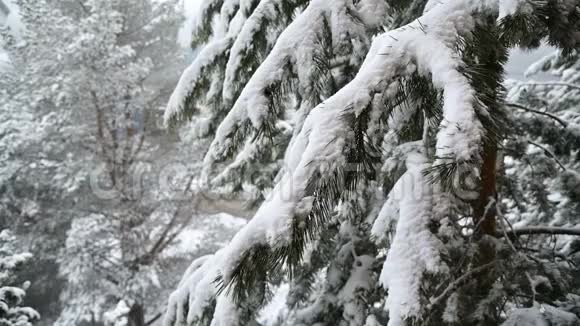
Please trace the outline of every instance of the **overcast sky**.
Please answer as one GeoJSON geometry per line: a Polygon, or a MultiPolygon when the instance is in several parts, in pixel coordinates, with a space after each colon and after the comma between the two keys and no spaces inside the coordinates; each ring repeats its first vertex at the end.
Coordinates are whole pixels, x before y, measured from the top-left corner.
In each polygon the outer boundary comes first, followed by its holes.
{"type": "MultiPolygon", "coordinates": [[[[510,54],[510,58],[506,66],[506,70],[508,78],[520,80],[526,79],[524,75],[525,71],[530,65],[538,60],[543,57],[555,51],[555,49],[550,47],[541,47],[537,49],[532,51],[513,49],[510,54]]],[[[555,78],[550,75],[546,74],[538,74],[531,77],[532,79],[539,80],[547,80],[555,78]]]]}

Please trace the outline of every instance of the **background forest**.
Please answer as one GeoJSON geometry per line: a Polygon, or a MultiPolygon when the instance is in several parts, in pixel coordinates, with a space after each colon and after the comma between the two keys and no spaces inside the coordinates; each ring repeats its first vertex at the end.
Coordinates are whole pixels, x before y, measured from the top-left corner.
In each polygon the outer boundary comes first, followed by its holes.
{"type": "Polygon", "coordinates": [[[49,0],[0,0],[0,325],[257,326],[580,325],[580,3],[572,0],[49,0]]]}
{"type": "Polygon", "coordinates": [[[7,24],[2,31],[3,52],[0,85],[0,216],[2,232],[2,286],[17,286],[29,282],[22,302],[23,293],[16,291],[17,300],[8,301],[4,317],[18,324],[20,311],[11,311],[15,305],[32,307],[41,315],[40,319],[30,310],[22,310],[37,325],[111,325],[129,317],[136,326],[158,322],[170,293],[191,259],[217,250],[246,220],[229,215],[214,215],[222,211],[205,202],[192,201],[187,188],[198,167],[204,143],[192,144],[189,134],[164,130],[162,122],[163,110],[185,64],[195,54],[178,43],[179,28],[184,24],[184,5],[176,1],[125,0],[121,1],[40,1],[32,0],[7,3],[7,24]]]}

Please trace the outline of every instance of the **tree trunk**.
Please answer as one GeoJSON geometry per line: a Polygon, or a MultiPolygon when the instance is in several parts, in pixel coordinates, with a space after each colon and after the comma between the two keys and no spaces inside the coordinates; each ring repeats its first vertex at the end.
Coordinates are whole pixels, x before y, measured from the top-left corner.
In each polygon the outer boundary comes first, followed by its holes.
{"type": "Polygon", "coordinates": [[[473,204],[474,218],[474,223],[479,226],[476,231],[480,235],[488,235],[495,236],[496,232],[496,206],[497,192],[496,188],[497,176],[497,146],[493,140],[488,140],[484,147],[483,164],[481,173],[482,177],[481,184],[481,188],[478,200],[473,204]]]}
{"type": "Polygon", "coordinates": [[[128,326],[145,326],[145,314],[144,309],[142,305],[138,303],[136,303],[132,305],[128,314],[128,326]]]}
{"type": "MultiPolygon", "coordinates": [[[[479,255],[476,259],[476,267],[487,265],[493,262],[496,258],[496,249],[494,244],[489,237],[495,237],[497,233],[496,231],[497,203],[497,191],[496,187],[497,177],[497,144],[492,140],[488,140],[484,146],[483,161],[481,172],[481,186],[478,200],[473,205],[473,222],[477,227],[474,236],[478,239],[479,249],[479,255]]],[[[495,281],[495,270],[492,268],[478,275],[476,279],[476,288],[473,294],[476,299],[476,302],[488,296],[492,288],[495,281]]],[[[497,321],[492,316],[494,312],[488,311],[489,315],[483,317],[483,320],[477,320],[475,325],[482,326],[488,326],[497,325],[497,321]]]]}

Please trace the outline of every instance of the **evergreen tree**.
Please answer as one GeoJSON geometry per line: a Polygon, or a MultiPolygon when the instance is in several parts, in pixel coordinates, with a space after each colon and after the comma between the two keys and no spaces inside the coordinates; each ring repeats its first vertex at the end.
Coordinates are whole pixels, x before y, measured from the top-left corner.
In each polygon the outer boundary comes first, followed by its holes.
{"type": "MultiPolygon", "coordinates": [[[[506,103],[510,110],[515,136],[506,140],[503,150],[505,155],[504,164],[505,176],[501,181],[502,204],[506,219],[515,226],[520,237],[517,243],[522,255],[533,255],[535,260],[531,265],[529,259],[522,261],[527,271],[521,276],[519,283],[530,284],[534,301],[556,304],[578,315],[580,285],[577,280],[580,275],[577,267],[580,257],[580,243],[577,237],[580,222],[578,218],[580,203],[578,195],[580,176],[579,154],[580,142],[580,112],[577,105],[580,93],[578,89],[579,57],[577,51],[567,54],[556,51],[530,66],[526,73],[530,77],[542,71],[557,79],[544,82],[529,81],[525,82],[508,81],[509,91],[506,103]],[[567,234],[572,236],[555,236],[555,234],[567,234]]],[[[552,314],[554,310],[548,309],[548,314],[552,314]]],[[[538,312],[528,311],[532,315],[538,312]]]]}
{"type": "Polygon", "coordinates": [[[194,46],[204,45],[198,57],[184,73],[168,104],[165,119],[169,126],[190,118],[200,136],[213,139],[203,163],[206,186],[240,192],[248,182],[256,200],[263,201],[251,221],[233,239],[228,246],[209,257],[194,261],[169,301],[165,325],[249,325],[256,320],[274,285],[289,282],[289,293],[280,320],[280,325],[482,325],[577,324],[577,291],[576,242],[570,239],[554,240],[561,235],[577,236],[578,145],[574,58],[579,42],[580,14],[577,0],[523,1],[382,1],[209,0],[203,3],[193,31],[194,46]],[[507,103],[502,78],[510,47],[535,48],[545,41],[561,50],[561,58],[543,66],[562,71],[563,80],[538,91],[539,102],[514,88],[507,103]],[[561,245],[564,251],[546,250],[546,241],[561,245]],[[554,180],[554,161],[562,173],[554,180]],[[534,163],[540,167],[540,177],[535,175],[534,163]],[[554,121],[568,129],[557,130],[554,121]]]}
{"type": "Polygon", "coordinates": [[[132,1],[22,1],[18,2],[24,28],[20,39],[4,30],[3,44],[10,58],[11,68],[0,75],[0,96],[2,132],[0,139],[2,150],[0,165],[3,225],[14,225],[19,234],[28,238],[31,249],[39,257],[32,271],[24,272],[35,277],[45,292],[37,293],[37,304],[50,311],[48,322],[59,315],[58,324],[75,324],[85,321],[101,321],[105,311],[124,301],[131,309],[130,320],[143,325],[146,318],[155,316],[159,298],[151,294],[165,283],[165,263],[161,254],[173,243],[182,227],[194,215],[167,201],[166,196],[155,183],[158,178],[145,178],[146,168],[160,170],[146,162],[155,157],[166,157],[155,164],[167,164],[176,148],[174,138],[158,132],[159,106],[166,101],[179,75],[180,55],[176,42],[176,32],[181,20],[176,2],[132,1]]]}
{"type": "Polygon", "coordinates": [[[0,233],[0,324],[4,326],[31,326],[33,322],[38,321],[40,315],[34,309],[27,307],[21,305],[30,283],[26,282],[21,286],[15,286],[17,270],[31,258],[31,254],[18,252],[16,245],[16,239],[8,229],[3,229],[0,233]]]}
{"type": "Polygon", "coordinates": [[[559,51],[555,51],[532,65],[525,73],[530,77],[542,71],[559,79],[543,82],[530,81],[526,82],[508,81],[510,88],[507,105],[514,108],[512,120],[521,136],[507,142],[505,154],[512,159],[506,167],[509,178],[506,178],[506,197],[511,199],[509,210],[517,222],[528,226],[548,224],[555,226],[575,226],[580,207],[578,200],[578,175],[580,159],[578,151],[580,147],[580,133],[578,127],[580,123],[580,112],[578,108],[580,97],[580,89],[577,84],[580,80],[580,55],[576,52],[566,55],[559,51]]]}

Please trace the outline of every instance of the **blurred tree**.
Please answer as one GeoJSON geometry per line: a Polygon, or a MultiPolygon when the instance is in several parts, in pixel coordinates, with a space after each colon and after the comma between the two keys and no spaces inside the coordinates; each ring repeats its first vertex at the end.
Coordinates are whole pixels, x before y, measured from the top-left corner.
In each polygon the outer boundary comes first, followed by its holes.
{"type": "Polygon", "coordinates": [[[7,229],[3,229],[0,233],[0,324],[4,326],[31,326],[33,322],[39,321],[40,315],[35,310],[29,307],[21,306],[22,302],[30,283],[26,282],[21,286],[14,286],[17,278],[16,275],[19,269],[21,269],[23,264],[30,260],[32,254],[19,252],[18,253],[16,239],[12,233],[7,229]]]}
{"type": "MultiPolygon", "coordinates": [[[[33,1],[24,0],[18,2],[24,30],[20,39],[13,37],[9,30],[3,30],[4,44],[12,66],[1,74],[2,132],[0,139],[2,150],[0,167],[3,225],[15,225],[17,232],[28,238],[32,251],[39,253],[35,271],[28,271],[47,289],[52,288],[57,297],[62,285],[57,276],[65,280],[60,308],[45,297],[30,300],[41,303],[52,314],[63,308],[58,324],[76,324],[84,319],[102,321],[102,314],[121,300],[128,302],[135,313],[134,319],[140,321],[158,312],[145,306],[146,292],[159,283],[157,274],[163,270],[160,255],[175,239],[182,227],[192,217],[191,208],[186,214],[180,209],[189,195],[184,192],[187,180],[178,180],[182,201],[167,202],[167,193],[177,189],[162,189],[158,175],[144,175],[152,168],[156,174],[174,157],[166,153],[183,150],[172,137],[159,132],[158,123],[161,103],[165,102],[176,81],[182,63],[176,37],[181,20],[176,1],[33,1]],[[60,273],[45,274],[50,268],[60,273]],[[164,159],[150,163],[156,156],[164,159]]],[[[40,291],[38,297],[44,295],[49,291],[40,291]]]]}

